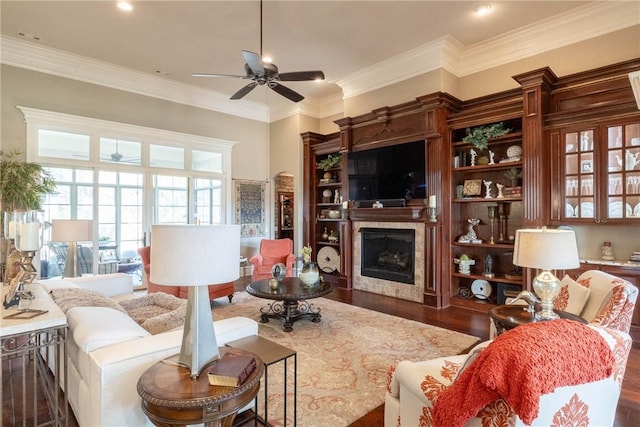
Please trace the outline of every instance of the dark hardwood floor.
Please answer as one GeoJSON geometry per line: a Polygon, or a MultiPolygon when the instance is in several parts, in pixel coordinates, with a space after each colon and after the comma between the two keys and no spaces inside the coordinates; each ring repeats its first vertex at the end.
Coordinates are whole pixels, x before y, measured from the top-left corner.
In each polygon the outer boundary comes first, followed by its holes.
{"type": "MultiPolygon", "coordinates": [[[[340,287],[326,297],[330,299],[445,328],[476,336],[482,339],[488,338],[488,314],[454,307],[438,310],[416,303],[356,290],[350,292],[340,287]]],[[[640,343],[635,342],[627,366],[614,426],[620,427],[640,426],[640,343]]],[[[10,363],[3,359],[2,368],[2,389],[3,419],[2,426],[12,426],[15,419],[12,415],[16,408],[11,406],[11,399],[20,397],[21,389],[12,387],[12,384],[20,384],[19,378],[21,370],[17,360],[10,363]]],[[[384,406],[382,405],[352,424],[351,427],[383,427],[384,406]]],[[[40,417],[46,417],[47,406],[43,398],[37,409],[40,417]]],[[[253,425],[253,419],[245,418],[234,424],[243,427],[253,425]]],[[[69,427],[77,427],[78,425],[70,410],[69,427]]],[[[244,290],[245,283],[238,281],[235,290],[244,290]]],[[[33,389],[27,383],[26,395],[33,395],[33,389]]]]}

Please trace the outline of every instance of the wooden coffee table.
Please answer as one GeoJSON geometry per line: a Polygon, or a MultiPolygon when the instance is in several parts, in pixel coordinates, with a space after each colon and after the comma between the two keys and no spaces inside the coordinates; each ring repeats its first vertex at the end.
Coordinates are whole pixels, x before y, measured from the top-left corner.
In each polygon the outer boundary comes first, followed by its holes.
{"type": "MultiPolygon", "coordinates": [[[[536,321],[535,314],[526,310],[527,306],[521,305],[498,305],[493,307],[489,311],[489,315],[494,322],[498,335],[517,326],[536,321]]],[[[579,316],[566,312],[558,310],[553,311],[563,319],[567,319],[577,321],[587,325],[587,321],[579,316]]]]}
{"type": "Polygon", "coordinates": [[[276,301],[260,309],[262,323],[268,323],[270,318],[279,319],[284,322],[284,331],[288,332],[292,331],[293,323],[302,319],[309,318],[314,324],[321,321],[320,308],[315,308],[306,300],[317,298],[329,294],[333,289],[330,283],[322,282],[316,286],[307,286],[296,277],[288,277],[279,282],[278,289],[272,290],[269,285],[269,279],[265,279],[250,283],[246,289],[247,293],[254,296],[265,299],[275,300],[276,301]]]}

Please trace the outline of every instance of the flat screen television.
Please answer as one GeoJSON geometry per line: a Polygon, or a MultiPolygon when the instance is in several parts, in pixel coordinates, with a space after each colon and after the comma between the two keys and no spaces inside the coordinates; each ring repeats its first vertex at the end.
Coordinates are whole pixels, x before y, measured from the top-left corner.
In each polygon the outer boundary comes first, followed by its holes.
{"type": "Polygon", "coordinates": [[[356,201],[397,200],[422,199],[426,198],[425,177],[425,144],[424,140],[348,153],[348,169],[349,199],[356,201]]]}

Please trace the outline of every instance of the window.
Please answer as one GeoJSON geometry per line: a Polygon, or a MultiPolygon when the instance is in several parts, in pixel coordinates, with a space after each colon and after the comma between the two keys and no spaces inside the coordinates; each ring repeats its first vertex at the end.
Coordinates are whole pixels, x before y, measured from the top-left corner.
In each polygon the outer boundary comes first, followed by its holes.
{"type": "MultiPolygon", "coordinates": [[[[40,163],[52,173],[57,185],[56,193],[48,196],[43,204],[46,220],[59,219],[94,219],[94,247],[113,249],[117,258],[129,258],[137,256],[137,249],[148,242],[148,231],[153,223],[190,223],[221,224],[227,222],[232,212],[231,169],[231,151],[233,142],[162,130],[20,107],[27,121],[27,160],[40,163]]],[[[93,257],[95,267],[99,257],[93,257]]]]}

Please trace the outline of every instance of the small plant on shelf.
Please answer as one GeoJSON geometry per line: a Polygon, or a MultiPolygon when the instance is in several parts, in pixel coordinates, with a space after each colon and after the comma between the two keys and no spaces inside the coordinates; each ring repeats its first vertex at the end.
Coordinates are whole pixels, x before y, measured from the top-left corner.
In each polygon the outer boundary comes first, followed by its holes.
{"type": "Polygon", "coordinates": [[[508,179],[510,182],[512,187],[514,187],[518,185],[520,180],[522,177],[522,173],[521,169],[517,168],[510,168],[504,173],[504,177],[508,179]]]}
{"type": "Polygon", "coordinates": [[[327,157],[317,162],[317,166],[325,171],[327,171],[332,168],[337,166],[338,165],[342,162],[342,154],[329,154],[327,157]]]}
{"type": "Polygon", "coordinates": [[[509,133],[513,129],[504,127],[504,123],[500,122],[485,126],[480,126],[473,128],[466,128],[466,136],[462,140],[463,142],[472,144],[476,148],[483,150],[488,149],[488,141],[489,139],[503,136],[509,133]]]}

